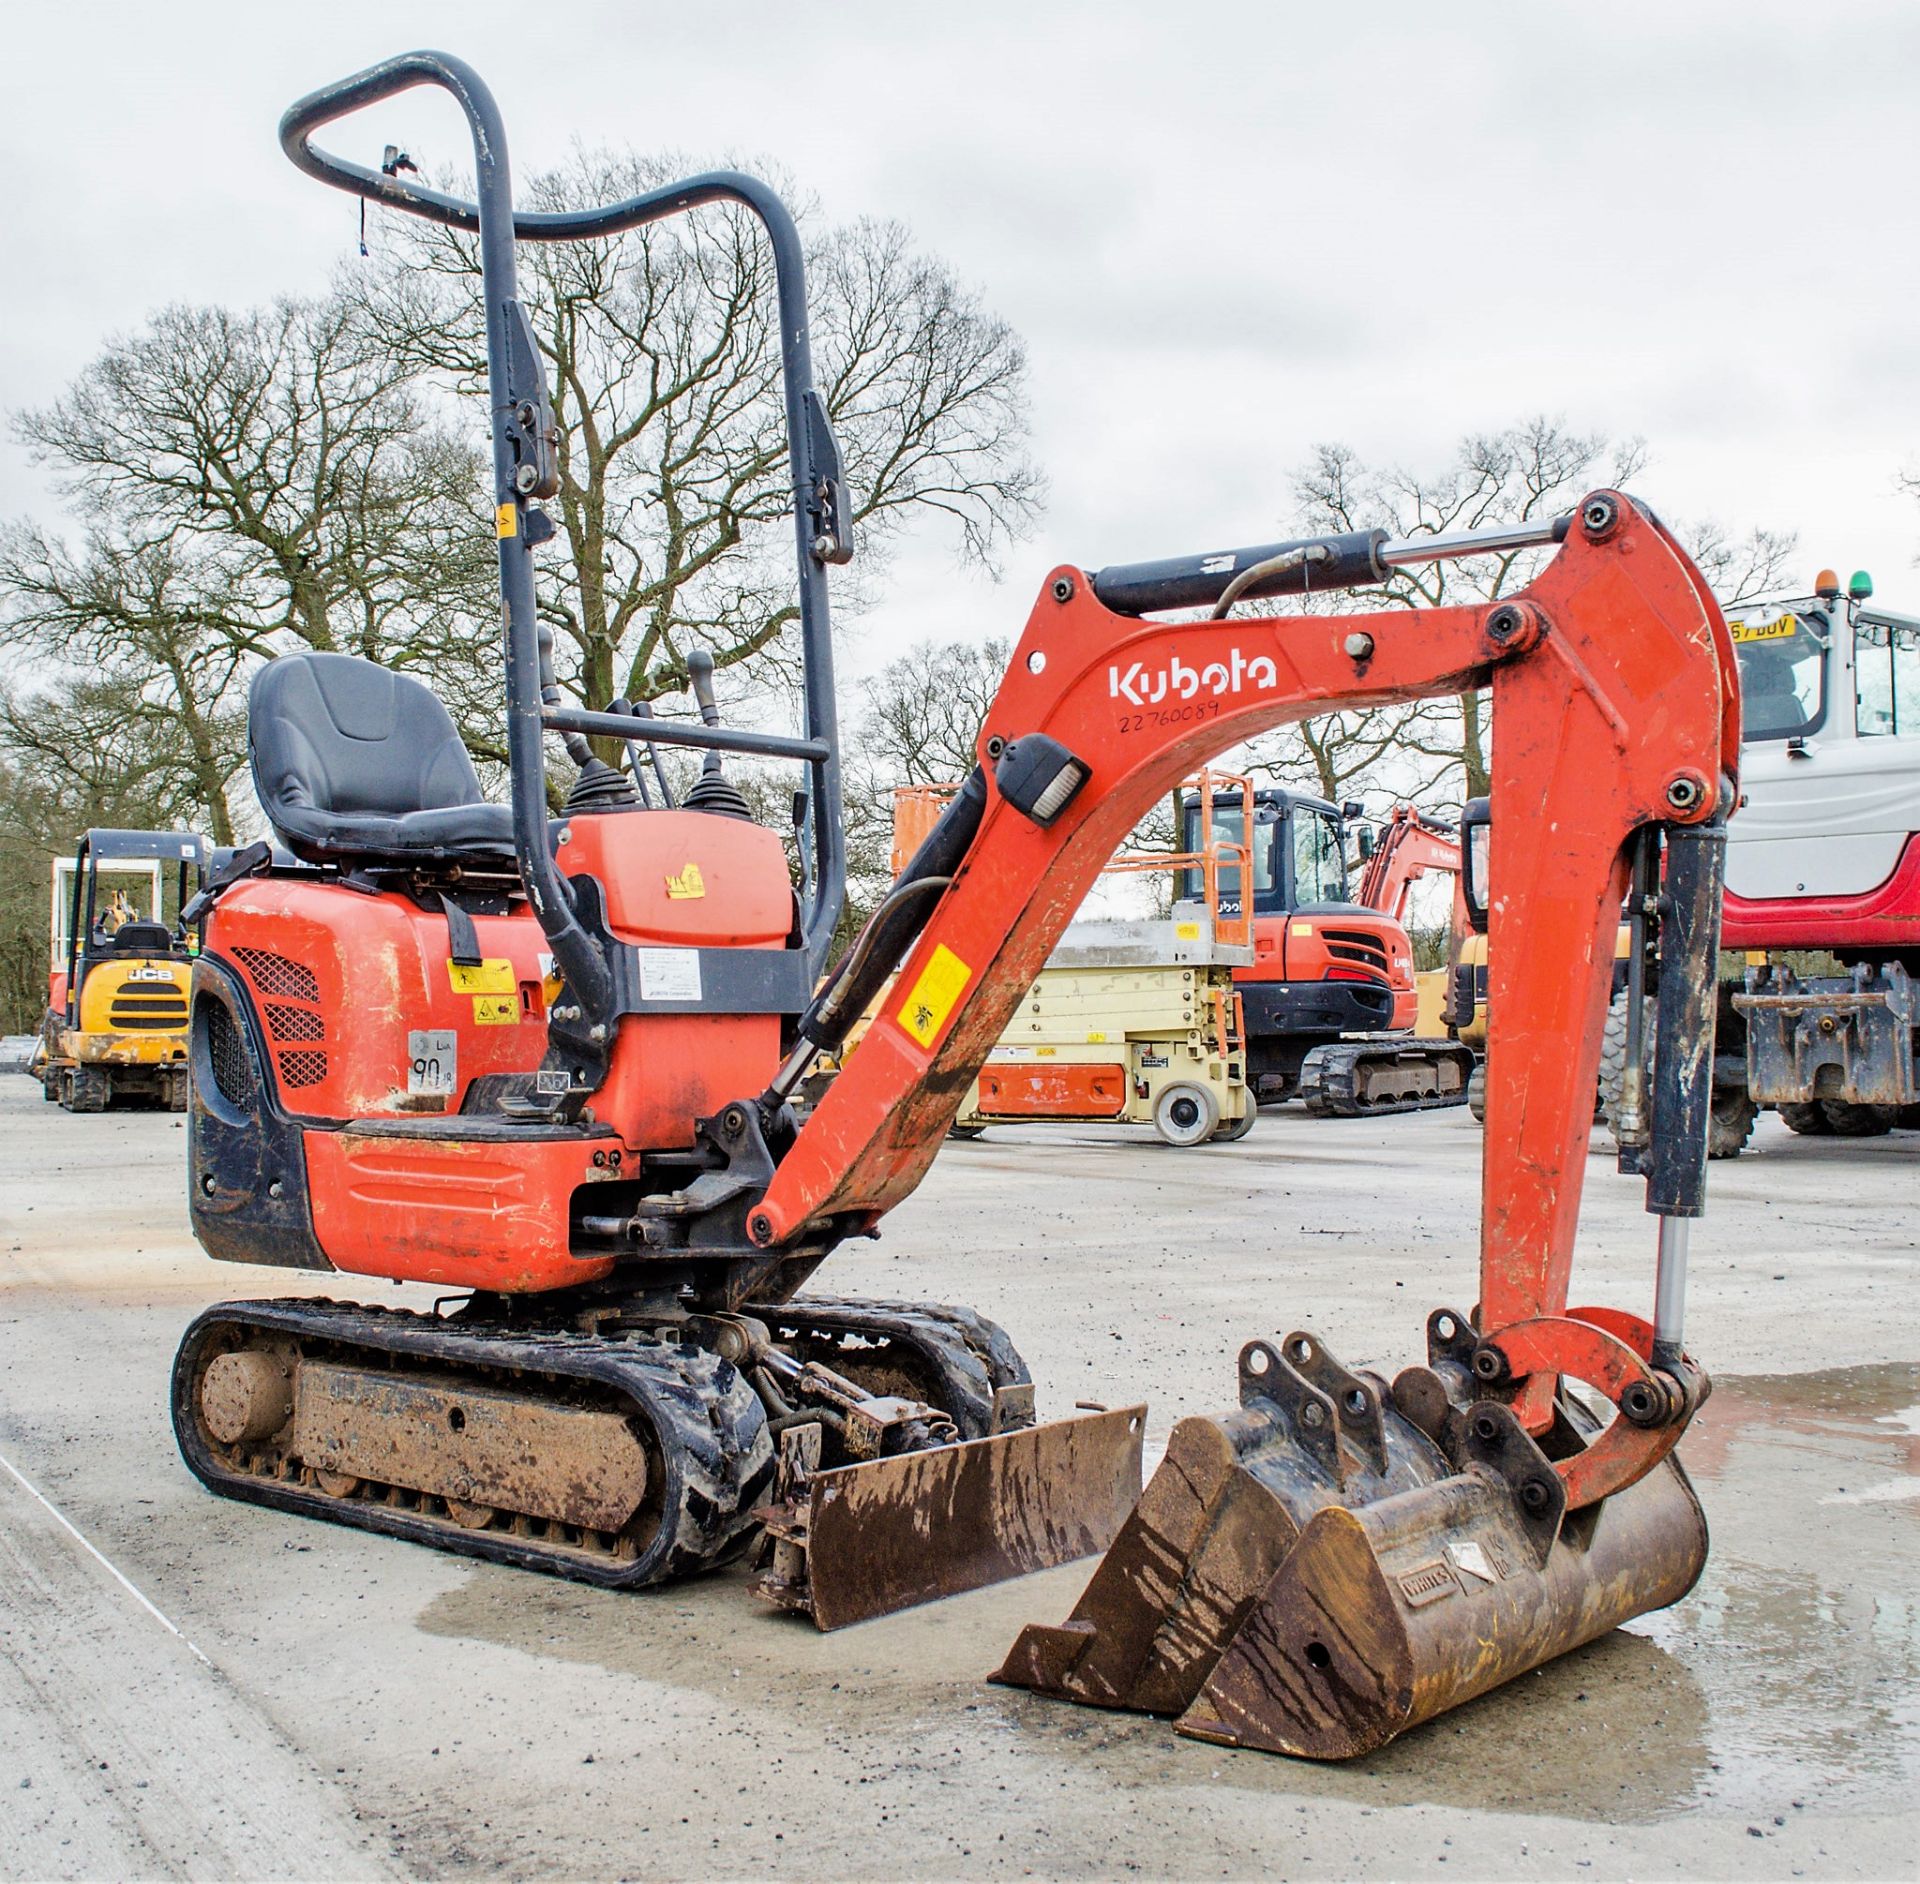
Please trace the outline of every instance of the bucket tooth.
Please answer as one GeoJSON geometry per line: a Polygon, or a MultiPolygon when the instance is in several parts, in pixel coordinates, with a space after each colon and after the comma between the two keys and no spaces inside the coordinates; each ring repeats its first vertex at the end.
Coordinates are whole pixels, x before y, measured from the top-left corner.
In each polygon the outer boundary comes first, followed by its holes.
{"type": "Polygon", "coordinates": [[[1095,1554],[1106,1549],[1140,1498],[1144,1406],[1134,1406],[807,1474],[787,1499],[764,1512],[771,1558],[755,1592],[776,1606],[807,1614],[825,1631],[1095,1554]]]}
{"type": "MultiPolygon", "coordinates": [[[[1029,1625],[994,1678],[1072,1701],[1173,1715],[1182,1734],[1232,1745],[1327,1759],[1350,1757],[1687,1592],[1705,1562],[1706,1525],[1683,1473],[1671,1458],[1634,1485],[1569,1518],[1559,1473],[1504,1402],[1467,1399],[1469,1376],[1442,1352],[1435,1367],[1407,1370],[1390,1395],[1377,1375],[1348,1372],[1313,1338],[1295,1333],[1280,1343],[1250,1342],[1240,1356],[1241,1409],[1179,1423],[1151,1483],[1063,1626],[1029,1625]]],[[[1594,1422],[1565,1401],[1545,1442],[1556,1457],[1579,1449],[1594,1422]]]]}

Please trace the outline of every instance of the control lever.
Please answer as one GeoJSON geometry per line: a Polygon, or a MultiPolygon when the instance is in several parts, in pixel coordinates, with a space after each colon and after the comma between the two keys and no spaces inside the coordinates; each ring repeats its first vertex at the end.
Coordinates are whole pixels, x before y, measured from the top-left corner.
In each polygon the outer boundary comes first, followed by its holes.
{"type": "MultiPolygon", "coordinates": [[[[684,800],[682,807],[750,819],[753,813],[737,787],[725,777],[720,752],[710,749],[701,768],[701,775],[684,800]]],[[[710,650],[696,646],[686,657],[690,683],[704,726],[717,729],[721,723],[712,681],[715,664],[710,650]]]]}
{"type": "MultiPolygon", "coordinates": [[[[652,800],[642,766],[640,744],[631,738],[623,741],[633,782],[643,808],[652,808],[652,800]]],[[[639,718],[651,716],[649,711],[622,696],[610,701],[607,709],[609,713],[639,718]]],[[[665,804],[671,809],[671,797],[666,791],[664,775],[660,779],[665,804]]],[[[660,769],[656,751],[653,755],[656,772],[660,769]]]]}

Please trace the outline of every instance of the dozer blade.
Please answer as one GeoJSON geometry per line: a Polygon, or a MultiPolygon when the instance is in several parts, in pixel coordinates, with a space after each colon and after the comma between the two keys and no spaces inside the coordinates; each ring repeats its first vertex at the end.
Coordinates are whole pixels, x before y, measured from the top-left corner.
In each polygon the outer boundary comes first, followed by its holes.
{"type": "Polygon", "coordinates": [[[1107,1548],[1140,1496],[1144,1406],[1136,1406],[804,1475],[797,1495],[762,1512],[771,1545],[771,1563],[756,1582],[756,1592],[776,1606],[808,1614],[825,1631],[1089,1556],[1107,1548]]]}
{"type": "Polygon", "coordinates": [[[1684,1475],[1671,1457],[1629,1488],[1572,1515],[1549,1457],[1579,1450],[1595,1424],[1576,1403],[1563,1402],[1542,1449],[1501,1402],[1472,1400],[1467,1381],[1447,1366],[1407,1370],[1390,1390],[1378,1375],[1348,1373],[1310,1336],[1295,1333],[1278,1347],[1254,1341],[1241,1355],[1241,1410],[1179,1423],[1161,1466],[1064,1626],[1029,1625],[994,1678],[1072,1701],[1174,1715],[1178,1732],[1226,1744],[1331,1760],[1376,1750],[1405,1730],[1687,1593],[1706,1560],[1706,1523],[1684,1475]]]}

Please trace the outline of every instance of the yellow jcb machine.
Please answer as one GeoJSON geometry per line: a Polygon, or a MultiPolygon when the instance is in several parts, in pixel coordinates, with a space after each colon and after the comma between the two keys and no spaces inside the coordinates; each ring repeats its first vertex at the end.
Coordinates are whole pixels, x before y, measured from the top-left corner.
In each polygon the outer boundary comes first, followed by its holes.
{"type": "Polygon", "coordinates": [[[75,1112],[99,1112],[116,1099],[145,1098],[179,1111],[186,1109],[189,996],[193,950],[178,914],[205,879],[205,846],[195,834],[95,828],[83,833],[73,858],[56,858],[52,874],[49,1001],[33,1066],[47,1098],[75,1112]],[[165,919],[169,876],[175,921],[165,919]]]}

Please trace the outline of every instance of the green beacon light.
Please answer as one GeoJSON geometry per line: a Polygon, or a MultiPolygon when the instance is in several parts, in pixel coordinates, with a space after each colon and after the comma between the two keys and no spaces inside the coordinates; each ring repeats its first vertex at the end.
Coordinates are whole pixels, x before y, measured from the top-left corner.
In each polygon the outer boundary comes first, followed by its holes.
{"type": "Polygon", "coordinates": [[[1849,579],[1848,594],[1850,599],[1857,602],[1863,602],[1873,595],[1873,584],[1869,573],[1865,569],[1855,571],[1849,579]]]}

